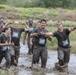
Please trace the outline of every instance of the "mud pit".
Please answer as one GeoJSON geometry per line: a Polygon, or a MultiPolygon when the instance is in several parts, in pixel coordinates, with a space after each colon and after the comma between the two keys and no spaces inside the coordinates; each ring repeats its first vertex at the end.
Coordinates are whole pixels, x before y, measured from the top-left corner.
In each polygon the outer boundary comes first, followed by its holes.
{"type": "MultiPolygon", "coordinates": [[[[28,49],[27,46],[25,46],[21,44],[20,55],[19,62],[17,67],[11,66],[10,70],[6,71],[8,70],[0,69],[0,75],[76,75],[76,62],[75,58],[76,60],[76,55],[72,54],[71,55],[70,61],[69,64],[68,71],[66,72],[61,72],[55,71],[53,70],[54,66],[54,63],[57,62],[57,52],[55,51],[48,51],[48,55],[47,68],[46,72],[43,70],[36,71],[32,70],[31,70],[30,66],[31,68],[31,64],[32,60],[30,55],[29,57],[27,54],[28,49]]],[[[5,59],[4,61],[3,59],[2,64],[4,64],[5,59]]],[[[39,65],[40,67],[40,63],[39,61],[39,65]]]]}

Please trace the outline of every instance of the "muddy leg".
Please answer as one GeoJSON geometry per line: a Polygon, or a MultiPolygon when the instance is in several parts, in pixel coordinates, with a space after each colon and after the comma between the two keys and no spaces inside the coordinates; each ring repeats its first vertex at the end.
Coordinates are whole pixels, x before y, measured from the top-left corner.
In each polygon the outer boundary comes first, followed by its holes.
{"type": "Polygon", "coordinates": [[[6,64],[6,68],[10,68],[11,58],[11,56],[9,50],[7,50],[5,54],[6,64]]]}
{"type": "Polygon", "coordinates": [[[64,65],[64,52],[62,50],[58,50],[58,59],[59,61],[58,62],[60,66],[64,65]]]}
{"type": "Polygon", "coordinates": [[[33,52],[32,64],[32,68],[33,66],[33,65],[38,63],[39,61],[40,53],[40,49],[38,47],[34,47],[33,52]]]}
{"type": "Polygon", "coordinates": [[[18,60],[20,53],[20,46],[16,46],[14,47],[15,51],[14,49],[15,53],[14,65],[17,66],[18,62],[18,60]]]}
{"type": "Polygon", "coordinates": [[[47,49],[45,48],[43,48],[41,52],[41,68],[46,68],[47,56],[47,49]]]}
{"type": "Polygon", "coordinates": [[[0,54],[0,65],[1,63],[3,58],[3,54],[1,52],[0,54]]]}

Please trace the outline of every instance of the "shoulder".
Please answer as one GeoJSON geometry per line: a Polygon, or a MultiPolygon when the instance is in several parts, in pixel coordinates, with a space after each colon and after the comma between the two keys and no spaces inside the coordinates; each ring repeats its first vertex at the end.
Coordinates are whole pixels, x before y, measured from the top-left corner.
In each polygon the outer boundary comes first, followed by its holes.
{"type": "Polygon", "coordinates": [[[48,32],[50,32],[46,29],[43,31],[48,32]]]}
{"type": "Polygon", "coordinates": [[[64,32],[67,34],[71,33],[70,32],[69,28],[65,28],[67,29],[64,29],[64,32]]]}
{"type": "Polygon", "coordinates": [[[40,30],[40,28],[36,28],[33,30],[40,30]]]}
{"type": "Polygon", "coordinates": [[[57,30],[58,31],[54,31],[53,34],[56,34],[60,32],[57,30]]]}
{"type": "Polygon", "coordinates": [[[70,29],[67,28],[62,29],[65,30],[65,31],[70,29]]]}
{"type": "Polygon", "coordinates": [[[70,32],[68,28],[63,29],[64,31],[69,32],[70,32]]]}
{"type": "Polygon", "coordinates": [[[57,36],[59,33],[58,29],[57,31],[55,31],[53,32],[53,36],[57,36]]]}

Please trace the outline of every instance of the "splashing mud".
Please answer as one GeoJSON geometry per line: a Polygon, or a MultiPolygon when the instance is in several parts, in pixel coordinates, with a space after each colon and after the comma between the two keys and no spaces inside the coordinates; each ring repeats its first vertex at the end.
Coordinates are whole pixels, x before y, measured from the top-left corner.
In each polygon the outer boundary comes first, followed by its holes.
{"type": "MultiPolygon", "coordinates": [[[[57,52],[55,51],[48,51],[48,56],[47,67],[46,71],[41,69],[37,71],[38,70],[31,70],[31,68],[32,56],[27,55],[27,53],[28,49],[26,45],[22,45],[22,42],[21,44],[20,55],[19,62],[17,67],[11,66],[12,67],[8,70],[5,70],[4,68],[5,60],[3,60],[1,64],[1,65],[4,67],[0,69],[0,75],[76,75],[76,59],[75,61],[76,57],[74,54],[71,54],[71,56],[68,69],[66,72],[59,72],[55,70],[56,71],[53,70],[54,66],[54,63],[58,61],[57,58],[57,52]]],[[[39,61],[39,65],[40,67],[40,63],[39,61]]]]}

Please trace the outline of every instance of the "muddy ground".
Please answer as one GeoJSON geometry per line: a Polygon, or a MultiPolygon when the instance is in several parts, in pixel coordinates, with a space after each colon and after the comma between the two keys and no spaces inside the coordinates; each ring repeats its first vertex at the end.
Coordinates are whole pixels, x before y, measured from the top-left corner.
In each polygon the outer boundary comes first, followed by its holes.
{"type": "MultiPolygon", "coordinates": [[[[58,61],[57,58],[57,52],[55,51],[49,51],[48,49],[48,57],[47,66],[47,70],[46,71],[44,70],[33,70],[29,67],[31,67],[31,63],[32,59],[31,56],[27,55],[27,53],[28,49],[26,45],[22,45],[21,43],[20,55],[19,62],[17,67],[11,66],[12,67],[8,70],[5,70],[5,65],[4,67],[5,62],[5,60],[3,60],[1,64],[3,67],[3,68],[0,69],[0,75],[76,75],[76,55],[72,54],[71,55],[71,56],[68,69],[66,72],[59,72],[55,70],[53,70],[54,66],[54,63],[58,61]]],[[[39,61],[39,67],[40,65],[41,61],[40,63],[39,61]]]]}

